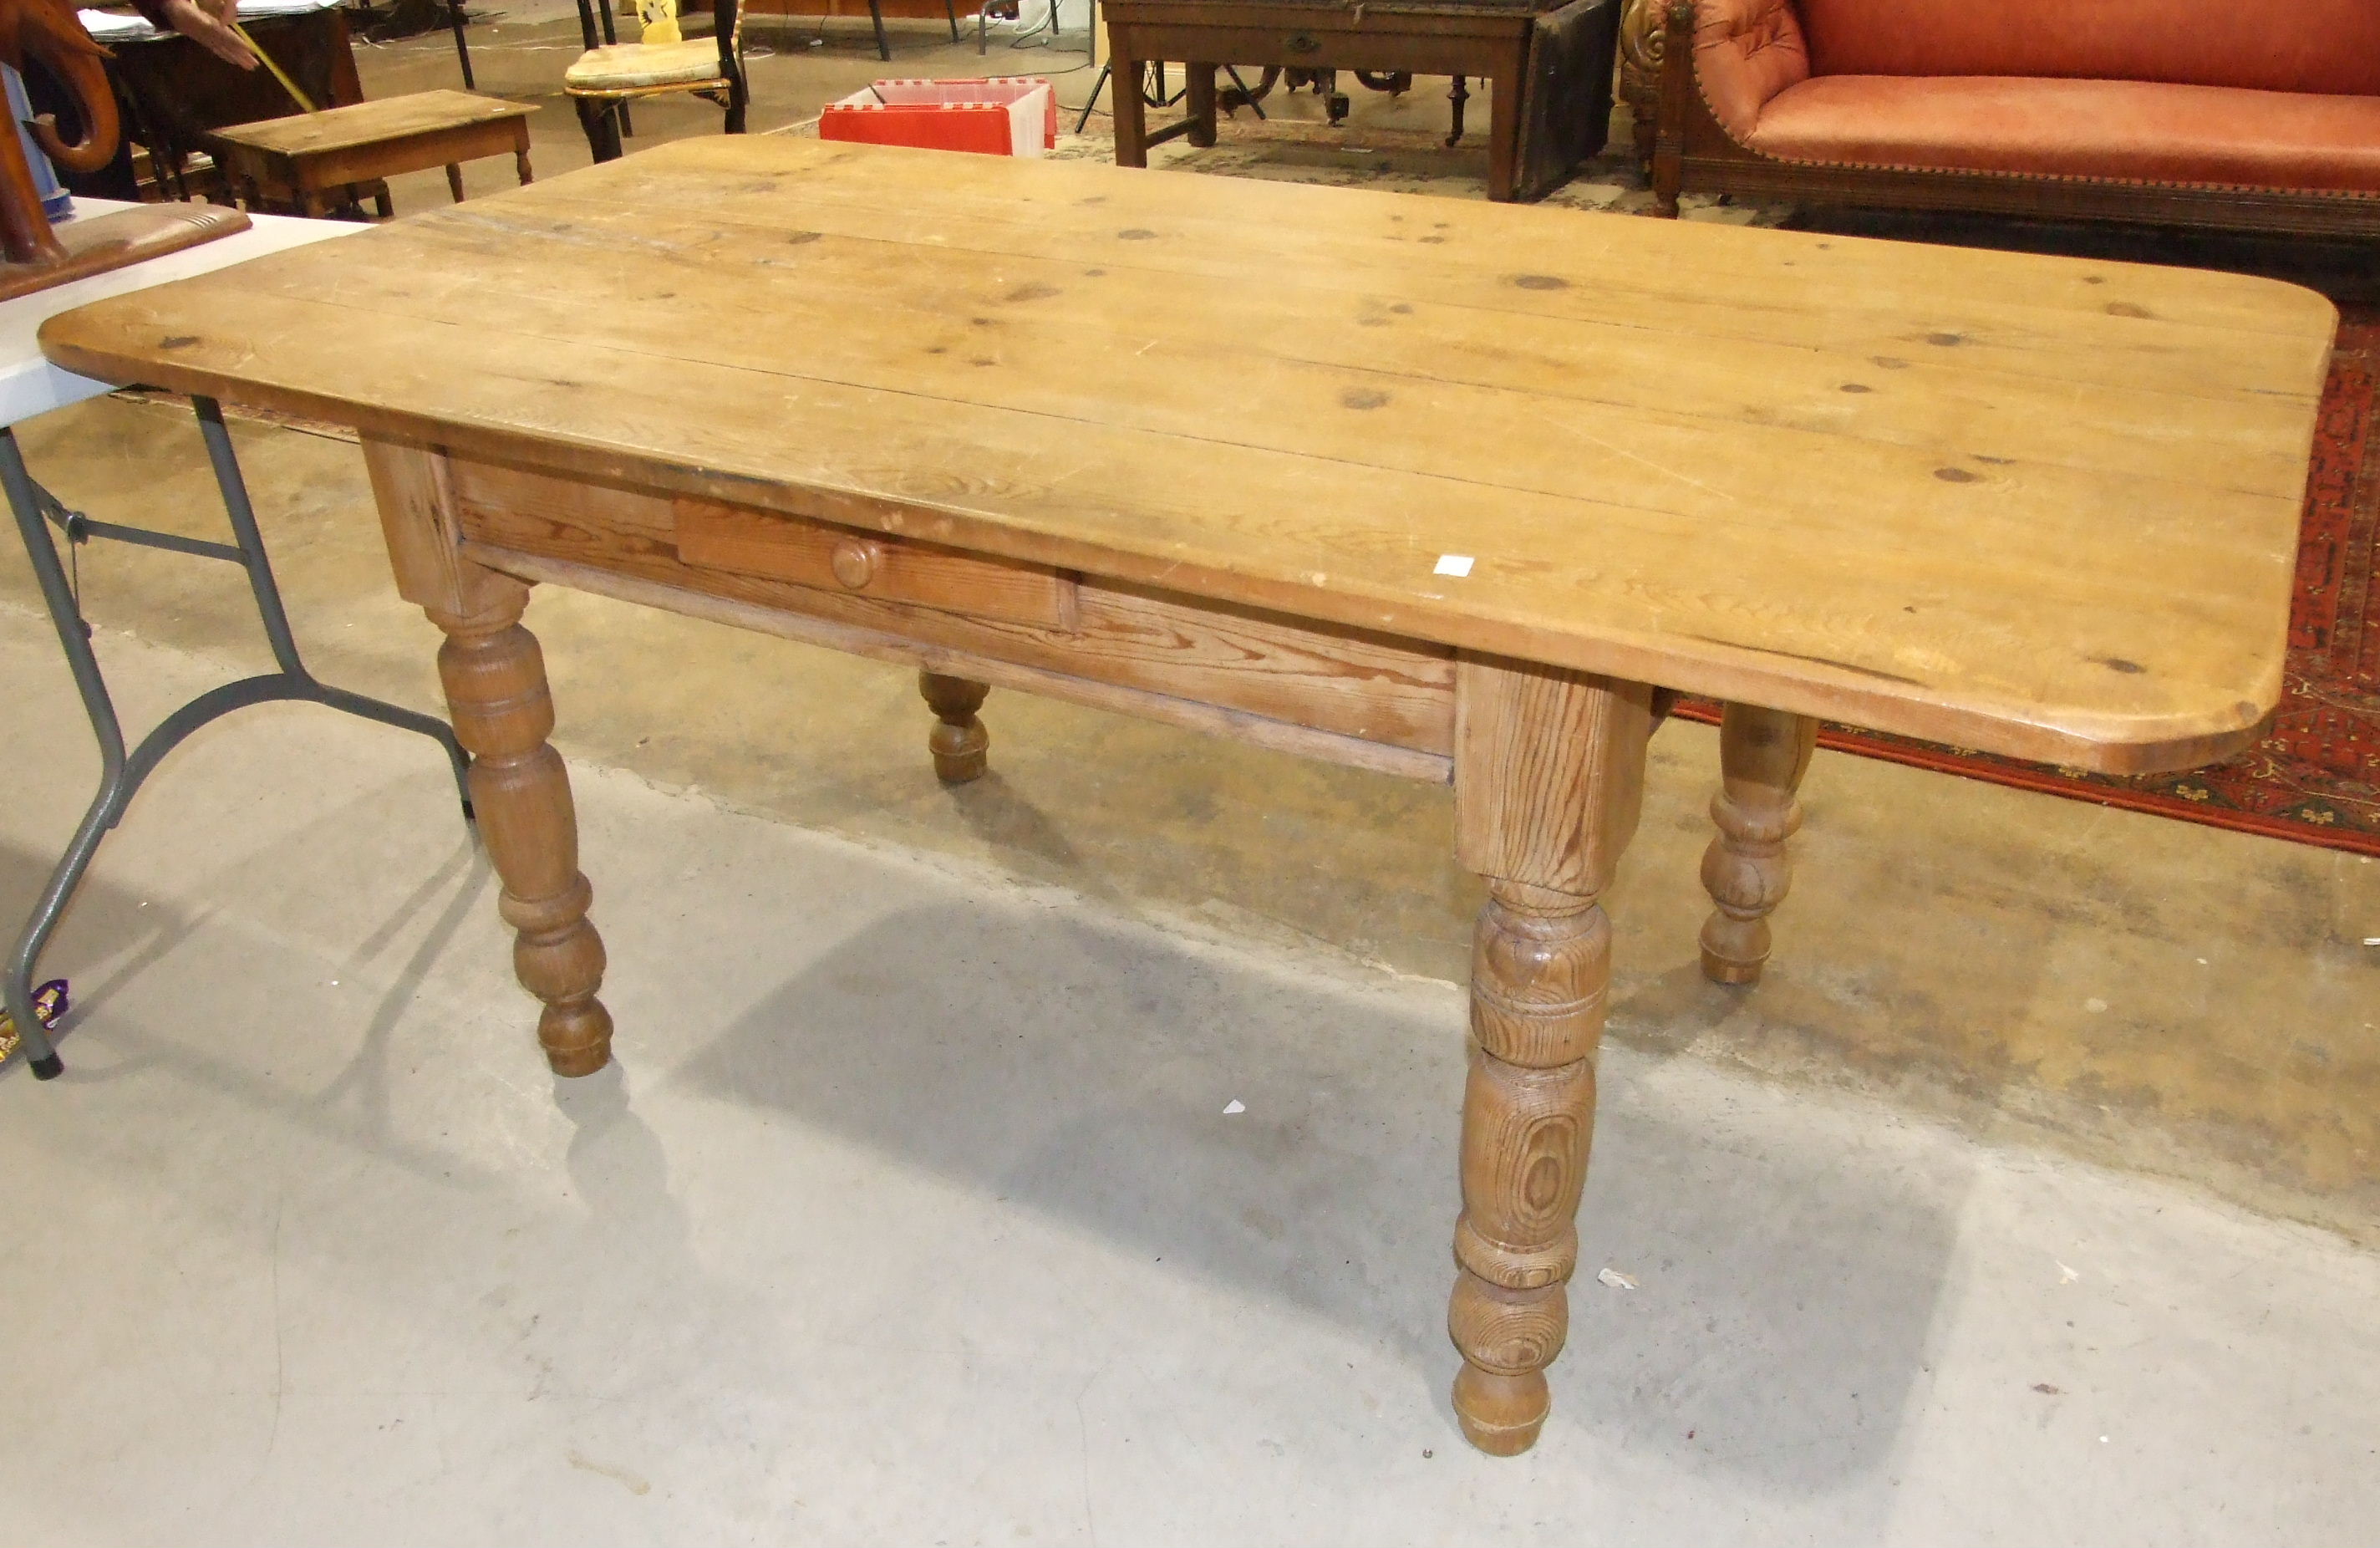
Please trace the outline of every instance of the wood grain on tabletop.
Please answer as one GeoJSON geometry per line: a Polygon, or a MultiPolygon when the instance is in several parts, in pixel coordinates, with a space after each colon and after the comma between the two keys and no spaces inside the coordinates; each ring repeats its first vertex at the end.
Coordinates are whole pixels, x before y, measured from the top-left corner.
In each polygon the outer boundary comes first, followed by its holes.
{"type": "Polygon", "coordinates": [[[522,117],[540,110],[536,104],[519,104],[469,92],[443,89],[241,125],[212,131],[214,138],[281,154],[311,154],[376,143],[483,121],[522,117]]]}
{"type": "Polygon", "coordinates": [[[759,137],[702,139],[53,320],[43,344],[69,368],[298,411],[601,479],[772,508],[1338,622],[1996,750],[2115,771],[2186,766],[2234,751],[2277,701],[2300,503],[2336,311],[2313,292],[2247,277],[1200,177],[759,137]],[[1435,573],[1444,555],[1470,556],[1468,577],[1435,573]]]}

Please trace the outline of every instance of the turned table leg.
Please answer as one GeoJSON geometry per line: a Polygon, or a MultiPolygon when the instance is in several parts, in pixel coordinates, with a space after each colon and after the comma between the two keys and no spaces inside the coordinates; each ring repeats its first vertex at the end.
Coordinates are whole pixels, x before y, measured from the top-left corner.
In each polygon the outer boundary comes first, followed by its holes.
{"type": "Polygon", "coordinates": [[[399,593],[423,609],[445,634],[437,662],[457,740],[474,757],[467,778],[481,836],[501,884],[500,914],[516,932],[515,964],[519,981],[544,1003],[538,1033],[552,1070],[565,1077],[593,1073],[609,1062],[613,1021],[597,996],[606,962],[601,941],[586,918],[592,892],[578,865],[576,815],[565,764],[548,740],[555,717],[539,643],[520,623],[529,591],[524,583],[460,556],[460,524],[443,453],[433,448],[367,436],[363,449],[399,593]]]}
{"type": "Polygon", "coordinates": [[[605,965],[604,947],[587,916],[592,890],[578,868],[575,809],[563,758],[549,743],[554,714],[539,643],[519,622],[528,596],[526,584],[482,570],[470,612],[428,611],[447,636],[437,659],[457,739],[474,756],[468,778],[482,837],[502,885],[500,914],[516,930],[515,966],[520,983],[545,1003],[538,1035],[552,1070],[565,1077],[590,1074],[608,1063],[613,1022],[596,995],[605,965]]]}
{"type": "Polygon", "coordinates": [[[1545,1370],[1560,1353],[1567,1333],[1567,1285],[1579,1258],[1574,1217],[1584,1187],[1594,1122],[1595,1067],[1609,976],[1609,927],[1598,901],[1636,824],[1651,714],[1650,688],[1591,676],[1465,656],[1459,664],[1456,767],[1458,848],[1463,864],[1489,878],[1475,943],[1470,1021],[1473,1043],[1463,1109],[1461,1170],[1463,1210],[1454,1238],[1458,1272],[1449,1310],[1449,1331],[1464,1361],[1454,1381],[1453,1406],[1466,1438],[1491,1455],[1513,1456],[1534,1445],[1551,1405],[1545,1370]]]}
{"type": "Polygon", "coordinates": [[[1813,718],[1742,704],[1725,704],[1721,727],[1722,789],[1709,809],[1718,831],[1706,850],[1701,868],[1702,882],[1717,906],[1700,932],[1702,970],[1713,982],[1746,985],[1757,981],[1772,949],[1768,916],[1786,896],[1791,878],[1787,841],[1802,823],[1796,794],[1815,749],[1817,723],[1813,718]]]}
{"type": "Polygon", "coordinates": [[[972,680],[920,670],[919,691],[939,720],[929,736],[929,743],[938,779],[950,784],[965,783],[987,773],[989,737],[977,713],[988,695],[989,687],[972,680]]]}

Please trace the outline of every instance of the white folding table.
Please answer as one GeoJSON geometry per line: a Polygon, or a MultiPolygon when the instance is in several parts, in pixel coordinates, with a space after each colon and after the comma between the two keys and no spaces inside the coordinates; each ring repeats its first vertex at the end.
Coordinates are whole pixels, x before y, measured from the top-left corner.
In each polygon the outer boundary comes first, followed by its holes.
{"type": "MultiPolygon", "coordinates": [[[[360,230],[353,223],[252,215],[250,229],[118,270],[0,302],[0,480],[103,758],[101,786],[5,965],[5,1002],[35,1076],[54,1079],[64,1067],[32,1004],[36,960],[106,832],[118,823],[136,790],[164,755],[200,726],[246,704],[287,700],[316,702],[433,737],[443,746],[460,787],[468,761],[445,722],[322,684],[310,675],[298,652],[219,407],[212,398],[192,400],[235,541],[223,543],[91,519],[68,508],[30,477],[13,430],[19,422],[112,391],[111,385],[62,370],[42,356],[36,333],[48,317],[98,299],[226,267],[263,254],[360,230]],[[165,717],[129,753],[52,527],[75,544],[100,538],[226,561],[244,567],[277,669],[212,689],[165,717]]],[[[110,201],[77,200],[79,217],[128,208],[110,201]]]]}

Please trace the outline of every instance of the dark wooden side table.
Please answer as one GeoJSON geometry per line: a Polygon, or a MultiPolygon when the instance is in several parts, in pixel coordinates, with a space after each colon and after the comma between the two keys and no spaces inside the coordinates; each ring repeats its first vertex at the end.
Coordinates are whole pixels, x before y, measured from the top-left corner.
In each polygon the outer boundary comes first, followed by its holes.
{"type": "Polygon", "coordinates": [[[1216,142],[1217,70],[1224,64],[1472,77],[1490,81],[1488,197],[1499,201],[1541,197],[1603,145],[1609,126],[1620,0],[1396,0],[1316,4],[1245,0],[1108,0],[1104,6],[1113,67],[1111,91],[1118,165],[1146,166],[1148,146],[1182,135],[1199,147],[1216,142]],[[1151,135],[1138,83],[1147,62],[1184,61],[1187,83],[1184,118],[1151,135]]]}
{"type": "Polygon", "coordinates": [[[461,162],[510,152],[522,185],[531,181],[527,118],[538,107],[447,89],[232,127],[207,137],[231,190],[252,208],[270,206],[316,217],[376,184],[380,216],[391,214],[384,179],[390,176],[443,165],[455,201],[462,200],[461,162]]]}
{"type": "MultiPolygon", "coordinates": [[[[192,176],[187,165],[213,131],[295,112],[298,105],[270,70],[237,68],[178,33],[113,43],[108,70],[118,85],[129,137],[150,152],[158,198],[186,200],[212,192],[211,177],[192,176]]],[[[318,104],[327,109],[363,102],[345,8],[334,4],[325,9],[242,20],[252,40],[318,104]]]]}

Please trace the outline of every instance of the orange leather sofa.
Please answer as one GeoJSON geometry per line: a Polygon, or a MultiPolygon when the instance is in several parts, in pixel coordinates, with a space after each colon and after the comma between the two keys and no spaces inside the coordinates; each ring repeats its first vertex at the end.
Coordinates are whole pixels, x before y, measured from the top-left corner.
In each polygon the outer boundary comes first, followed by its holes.
{"type": "Polygon", "coordinates": [[[1850,204],[1965,209],[2234,228],[2380,236],[2380,0],[1682,0],[1670,13],[1653,177],[1662,213],[1674,214],[1683,189],[1850,204]]]}

